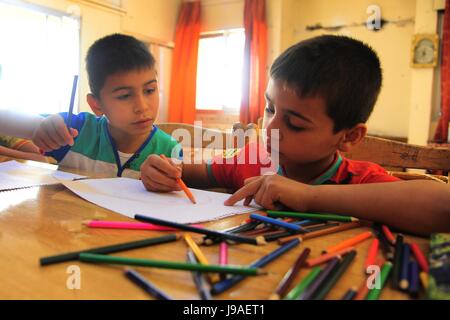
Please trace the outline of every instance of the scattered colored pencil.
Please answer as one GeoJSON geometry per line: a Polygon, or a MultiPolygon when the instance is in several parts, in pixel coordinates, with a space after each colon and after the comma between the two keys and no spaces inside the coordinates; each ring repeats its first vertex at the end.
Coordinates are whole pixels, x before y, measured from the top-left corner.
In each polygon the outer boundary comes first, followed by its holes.
{"type": "Polygon", "coordinates": [[[408,244],[404,243],[403,245],[402,254],[402,263],[400,277],[399,285],[400,289],[405,290],[407,290],[409,286],[409,268],[410,248],[408,244]]]}
{"type": "MultiPolygon", "coordinates": [[[[179,185],[182,189],[186,195],[193,204],[196,204],[196,201],[194,196],[189,189],[185,184],[181,178],[176,178],[176,180],[179,185]]],[[[160,154],[160,157],[166,161],[169,162],[169,161],[165,155],[164,154],[160,154]]]]}
{"type": "Polygon", "coordinates": [[[350,253],[346,254],[336,268],[334,268],[329,277],[325,281],[320,288],[318,292],[314,294],[314,300],[323,300],[327,295],[343,274],[347,269],[355,257],[357,252],[353,250],[350,253]]]}
{"type": "Polygon", "coordinates": [[[309,267],[314,267],[318,265],[322,264],[336,257],[341,257],[349,253],[350,252],[355,250],[355,248],[353,247],[347,247],[332,253],[323,254],[315,258],[311,258],[307,260],[306,265],[309,267]]]}
{"type": "Polygon", "coordinates": [[[419,266],[417,262],[413,260],[409,262],[409,284],[408,291],[410,296],[414,298],[417,298],[419,293],[419,266]]]}
{"type": "MultiPolygon", "coordinates": [[[[176,231],[177,229],[169,227],[160,226],[147,223],[134,222],[116,221],[92,220],[83,222],[87,227],[94,228],[98,228],[121,229],[138,230],[161,231],[176,231]]],[[[204,226],[200,224],[193,224],[192,226],[200,228],[204,226]]]]}
{"type": "Polygon", "coordinates": [[[391,246],[389,242],[381,230],[381,228],[374,227],[373,229],[375,234],[379,241],[379,245],[386,260],[393,261],[394,257],[394,254],[391,246]]]}
{"type": "Polygon", "coordinates": [[[312,269],[306,276],[306,277],[302,279],[300,283],[296,286],[285,296],[284,300],[294,300],[298,298],[314,280],[318,277],[321,272],[321,268],[317,266],[312,269]]]}
{"type": "Polygon", "coordinates": [[[356,295],[353,300],[365,300],[367,295],[369,291],[369,288],[367,283],[367,279],[364,279],[363,283],[361,285],[358,290],[356,295]]]}
{"type": "Polygon", "coordinates": [[[87,253],[106,254],[124,251],[134,249],[145,247],[153,245],[175,241],[179,239],[179,236],[175,234],[171,234],[169,235],[164,235],[164,236],[129,242],[116,244],[107,246],[88,249],[46,257],[40,258],[40,265],[42,266],[69,261],[78,260],[80,253],[87,253]]]}
{"type": "Polygon", "coordinates": [[[227,265],[228,263],[228,246],[226,242],[221,242],[219,248],[219,265],[227,265]]]}
{"type": "Polygon", "coordinates": [[[338,265],[341,259],[337,257],[331,260],[326,266],[320,274],[314,281],[303,293],[299,298],[299,300],[310,300],[314,298],[314,296],[320,287],[326,280],[330,275],[332,272],[338,265]]]}
{"type": "Polygon", "coordinates": [[[196,264],[181,262],[158,260],[143,259],[120,257],[87,253],[81,253],[79,257],[80,261],[85,262],[127,265],[132,265],[136,266],[160,268],[165,269],[186,270],[204,272],[215,272],[255,276],[265,274],[267,273],[256,267],[238,266],[227,265],[227,266],[196,264]]]}
{"type": "Polygon", "coordinates": [[[347,222],[351,222],[358,221],[360,220],[354,217],[338,215],[333,214],[311,213],[303,213],[295,212],[281,211],[267,210],[267,212],[268,216],[273,217],[289,217],[306,219],[334,221],[347,222]]]}
{"type": "Polygon", "coordinates": [[[419,247],[416,243],[410,243],[409,245],[411,250],[413,253],[419,265],[423,271],[427,273],[429,272],[429,268],[428,263],[426,258],[422,252],[419,247]]]}
{"type": "Polygon", "coordinates": [[[72,118],[73,114],[73,110],[75,99],[77,88],[78,79],[78,75],[74,75],[73,83],[72,88],[71,97],[69,107],[69,111],[67,117],[67,128],[70,129],[71,127],[72,118]]]}
{"type": "Polygon", "coordinates": [[[285,229],[297,232],[307,233],[308,231],[302,227],[298,225],[290,223],[285,222],[281,220],[279,220],[261,215],[257,214],[250,214],[250,218],[257,220],[276,226],[281,227],[285,229]]]}
{"type": "MultiPolygon", "coordinates": [[[[269,263],[273,261],[299,244],[301,242],[297,239],[295,239],[290,242],[278,248],[267,255],[259,259],[250,265],[251,267],[258,268],[263,267],[269,263]]],[[[232,287],[246,278],[245,276],[238,275],[240,276],[235,276],[222,281],[213,285],[211,292],[213,295],[221,293],[232,287]]]]}
{"type": "Polygon", "coordinates": [[[382,231],[386,238],[392,246],[393,245],[395,244],[395,238],[388,227],[386,225],[382,225],[381,227],[382,231]]]}
{"type": "Polygon", "coordinates": [[[204,228],[199,228],[188,225],[182,224],[177,223],[169,221],[141,215],[135,215],[135,219],[137,220],[155,224],[158,225],[173,227],[181,230],[188,231],[196,233],[203,234],[210,236],[214,238],[230,240],[236,242],[247,243],[257,245],[267,244],[263,237],[249,238],[227,233],[224,233],[204,228]]]}
{"type": "Polygon", "coordinates": [[[379,244],[379,240],[376,238],[374,238],[368,251],[368,253],[365,262],[365,266],[366,272],[367,272],[368,267],[374,265],[375,263],[378,251],[379,244]]]}
{"type": "Polygon", "coordinates": [[[380,288],[373,287],[375,288],[371,289],[370,289],[368,294],[367,295],[366,300],[377,300],[379,297],[383,288],[384,287],[387,280],[393,267],[391,262],[390,261],[386,261],[382,267],[380,274],[380,288]]]}
{"type": "MultiPolygon", "coordinates": [[[[208,260],[204,254],[192,238],[190,234],[184,234],[184,239],[188,245],[195,255],[200,264],[208,265],[210,264],[208,260]]],[[[218,282],[220,279],[218,274],[209,274],[208,277],[211,283],[218,282]]]]}
{"type": "Polygon", "coordinates": [[[426,291],[428,288],[428,273],[427,273],[423,271],[421,271],[419,275],[420,281],[422,285],[422,286],[426,291]]]}
{"type": "Polygon", "coordinates": [[[342,300],[353,300],[355,297],[357,293],[356,288],[350,288],[344,295],[341,299],[342,300]]]}
{"type": "Polygon", "coordinates": [[[306,234],[300,235],[296,235],[278,240],[279,245],[280,244],[284,244],[292,240],[292,239],[299,238],[304,240],[327,235],[338,232],[355,228],[360,226],[360,222],[353,222],[351,223],[347,223],[339,225],[339,226],[323,230],[312,232],[306,234]]]}
{"type": "Polygon", "coordinates": [[[172,298],[170,297],[161,290],[154,285],[149,281],[142,276],[141,274],[136,271],[132,269],[126,269],[124,275],[134,283],[140,287],[146,292],[157,299],[164,300],[172,300],[172,298]]]}
{"type": "MultiPolygon", "coordinates": [[[[211,300],[212,298],[209,290],[206,286],[206,284],[203,276],[200,272],[196,271],[193,271],[192,274],[193,280],[196,287],[202,300],[211,300]]],[[[198,262],[192,250],[188,250],[187,255],[187,261],[190,263],[194,264],[198,262]]]]}
{"type": "Polygon", "coordinates": [[[402,234],[398,234],[396,238],[395,252],[394,256],[394,260],[392,274],[392,288],[397,289],[399,288],[399,282],[401,273],[402,263],[403,238],[402,234]]]}
{"type": "Polygon", "coordinates": [[[333,222],[331,223],[327,223],[318,225],[314,225],[309,227],[305,227],[305,228],[309,233],[314,232],[321,231],[319,230],[324,230],[336,227],[340,225],[338,222],[333,222]]]}
{"type": "Polygon", "coordinates": [[[328,253],[332,253],[348,247],[353,246],[373,236],[372,232],[368,231],[370,232],[365,232],[360,234],[356,236],[343,241],[335,245],[328,247],[325,251],[328,253]]]}
{"type": "Polygon", "coordinates": [[[305,248],[295,261],[293,265],[284,276],[276,289],[274,294],[271,295],[270,300],[278,300],[284,297],[290,285],[293,281],[300,270],[305,264],[307,258],[311,251],[309,248],[305,248]]]}

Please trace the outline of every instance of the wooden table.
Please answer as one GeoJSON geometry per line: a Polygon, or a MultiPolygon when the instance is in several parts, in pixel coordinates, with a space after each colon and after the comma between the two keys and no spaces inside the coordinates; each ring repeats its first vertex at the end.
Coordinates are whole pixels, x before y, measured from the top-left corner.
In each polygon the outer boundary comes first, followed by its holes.
{"type": "MultiPolygon", "coordinates": [[[[82,226],[82,220],[101,219],[126,221],[130,219],[85,201],[61,185],[52,185],[12,191],[0,193],[0,299],[151,299],[148,295],[125,278],[123,274],[123,266],[99,265],[83,263],[76,261],[41,267],[38,262],[40,257],[100,246],[159,236],[164,233],[151,231],[100,229],[92,229],[82,226]],[[72,274],[69,266],[79,266],[81,273],[81,289],[68,289],[66,282],[72,274]]],[[[323,249],[342,240],[369,229],[359,228],[306,241],[264,268],[270,273],[264,276],[250,277],[226,292],[214,297],[218,299],[268,299],[285,273],[305,247],[312,248],[311,257],[319,256],[323,249]]],[[[151,281],[175,299],[199,299],[190,272],[149,268],[136,268],[151,281]]],[[[370,240],[357,245],[357,255],[351,266],[328,295],[326,299],[340,299],[350,287],[359,287],[365,280],[364,263],[370,240]]],[[[187,246],[183,240],[115,254],[121,256],[180,261],[185,261],[187,246]]],[[[278,247],[276,243],[272,242],[265,246],[256,246],[241,244],[229,247],[229,264],[249,264],[278,247]]],[[[205,224],[208,228],[223,229],[240,224],[249,214],[235,216],[205,224]]],[[[393,290],[388,287],[382,291],[381,299],[408,299],[408,295],[393,290]]],[[[201,248],[211,263],[218,263],[218,245],[201,248]]],[[[426,253],[428,249],[428,239],[407,236],[406,239],[416,241],[426,253]]],[[[295,283],[305,276],[309,269],[303,269],[295,283]]]]}

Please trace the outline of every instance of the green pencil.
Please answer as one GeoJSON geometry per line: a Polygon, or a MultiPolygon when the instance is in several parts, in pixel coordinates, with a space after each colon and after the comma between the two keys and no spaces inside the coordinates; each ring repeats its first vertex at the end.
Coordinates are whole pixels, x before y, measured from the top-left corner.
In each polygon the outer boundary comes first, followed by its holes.
{"type": "Polygon", "coordinates": [[[285,296],[284,300],[294,300],[301,295],[308,286],[314,281],[321,271],[321,270],[320,266],[317,266],[312,269],[300,283],[295,287],[285,296]]]}
{"type": "Polygon", "coordinates": [[[380,275],[380,288],[374,288],[370,290],[366,298],[366,300],[376,300],[379,298],[381,291],[385,284],[389,276],[392,269],[392,263],[388,261],[386,262],[385,262],[381,270],[380,275]]]}
{"type": "Polygon", "coordinates": [[[344,222],[348,222],[359,221],[359,219],[354,217],[331,214],[313,213],[287,212],[289,211],[280,211],[266,210],[269,217],[277,218],[280,217],[287,217],[307,219],[318,220],[327,220],[344,222]]]}
{"type": "Polygon", "coordinates": [[[167,269],[186,270],[204,272],[213,272],[244,275],[260,275],[268,273],[258,268],[242,266],[224,265],[211,265],[197,264],[182,262],[169,261],[157,260],[143,259],[120,257],[86,253],[81,253],[79,256],[80,261],[87,262],[117,264],[160,268],[167,269]]]}

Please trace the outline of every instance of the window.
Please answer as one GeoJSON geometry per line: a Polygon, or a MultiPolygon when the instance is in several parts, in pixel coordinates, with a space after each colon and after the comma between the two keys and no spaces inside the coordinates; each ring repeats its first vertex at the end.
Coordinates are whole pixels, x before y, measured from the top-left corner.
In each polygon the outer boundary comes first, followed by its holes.
{"type": "Polygon", "coordinates": [[[12,109],[32,114],[51,113],[67,111],[69,107],[73,76],[79,73],[79,20],[68,16],[64,14],[37,6],[9,0],[5,1],[0,0],[0,109],[12,109]]]}
{"type": "Polygon", "coordinates": [[[230,113],[238,114],[241,102],[242,80],[242,73],[245,39],[244,29],[235,29],[224,32],[217,36],[204,36],[200,39],[198,60],[197,77],[196,110],[221,110],[230,113]]]}

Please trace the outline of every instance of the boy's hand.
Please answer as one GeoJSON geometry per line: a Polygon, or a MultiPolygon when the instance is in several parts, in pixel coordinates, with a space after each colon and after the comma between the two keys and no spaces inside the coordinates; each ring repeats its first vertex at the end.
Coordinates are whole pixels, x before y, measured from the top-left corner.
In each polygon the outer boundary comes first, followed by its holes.
{"type": "Polygon", "coordinates": [[[303,211],[308,210],[308,205],[309,199],[312,193],[310,192],[312,187],[308,185],[300,183],[288,178],[274,174],[275,175],[269,175],[254,177],[245,180],[245,185],[233,194],[230,198],[225,201],[224,205],[233,205],[237,202],[245,198],[244,205],[249,205],[253,198],[256,203],[269,210],[277,210],[279,203],[296,211],[303,211]]]}
{"type": "Polygon", "coordinates": [[[163,192],[178,191],[182,190],[176,179],[182,177],[182,167],[175,165],[171,159],[168,159],[169,161],[162,159],[159,155],[151,154],[145,161],[141,166],[140,170],[141,172],[141,179],[146,189],[150,191],[163,192]]]}
{"type": "Polygon", "coordinates": [[[37,128],[34,132],[32,140],[34,144],[40,148],[45,151],[50,151],[58,149],[63,146],[75,144],[73,138],[78,135],[78,130],[71,128],[70,133],[65,123],[63,118],[59,115],[55,114],[44,119],[37,128]]]}

